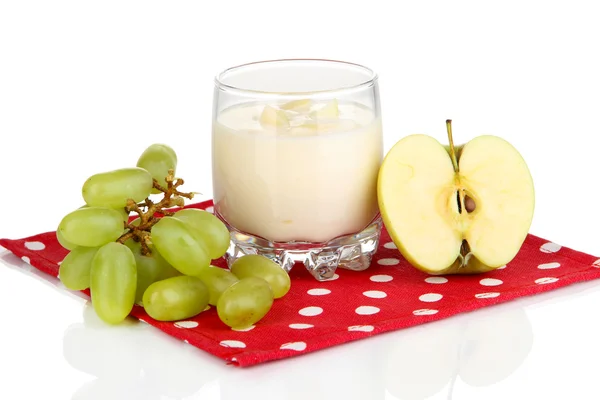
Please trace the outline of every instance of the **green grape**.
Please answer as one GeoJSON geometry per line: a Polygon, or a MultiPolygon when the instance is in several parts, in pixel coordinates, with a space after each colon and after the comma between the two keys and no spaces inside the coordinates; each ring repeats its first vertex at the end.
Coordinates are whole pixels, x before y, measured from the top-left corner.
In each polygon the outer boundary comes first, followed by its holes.
{"type": "Polygon", "coordinates": [[[250,277],[239,280],[223,292],[217,304],[217,313],[222,322],[234,329],[244,329],[254,324],[263,318],[271,308],[273,303],[274,297],[271,288],[267,282],[263,279],[255,277],[250,277]]]}
{"type": "MultiPolygon", "coordinates": [[[[149,171],[153,179],[157,181],[161,186],[166,187],[166,178],[170,169],[171,169],[175,172],[177,164],[177,157],[175,151],[169,146],[162,144],[151,144],[142,154],[138,160],[137,166],[146,170],[149,171]]],[[[153,189],[152,194],[160,193],[158,189],[153,189]]]]}
{"type": "MultiPolygon", "coordinates": [[[[114,209],[120,213],[121,213],[122,217],[124,222],[128,222],[129,216],[129,212],[124,208],[126,207],[118,207],[114,209]]],[[[81,205],[80,209],[85,208],[89,208],[90,206],[86,204],[82,206],[81,205]]]]}
{"type": "Polygon", "coordinates": [[[110,242],[114,241],[120,237],[124,230],[124,223],[121,214],[114,209],[99,207],[86,207],[74,211],[65,216],[60,223],[58,230],[62,238],[73,245],[89,247],[98,247],[110,242]]]}
{"type": "Polygon", "coordinates": [[[209,300],[209,304],[216,305],[222,293],[233,284],[240,280],[228,270],[214,266],[210,266],[209,268],[203,270],[198,276],[208,288],[210,296],[209,300]]]}
{"type": "Polygon", "coordinates": [[[159,252],[155,250],[147,255],[143,255],[141,251],[141,244],[131,239],[124,244],[131,249],[135,257],[137,269],[136,304],[142,305],[143,301],[143,295],[145,291],[152,283],[169,278],[180,275],[179,271],[175,269],[161,256],[159,252]]]}
{"type": "Polygon", "coordinates": [[[150,285],[145,292],[143,298],[143,302],[145,310],[153,319],[160,321],[176,321],[192,317],[198,314],[204,310],[208,303],[209,295],[208,290],[204,284],[199,278],[191,276],[178,276],[156,282],[150,285]]]}
{"type": "Polygon", "coordinates": [[[90,272],[92,264],[92,261],[98,250],[98,247],[75,247],[65,258],[62,262],[59,269],[59,279],[69,290],[83,290],[90,287],[90,272]]]}
{"type": "Polygon", "coordinates": [[[268,282],[276,299],[282,297],[289,291],[291,284],[288,273],[277,264],[271,260],[263,256],[257,255],[246,255],[235,260],[231,267],[231,272],[240,279],[248,277],[256,277],[261,278],[268,282]]]}
{"type": "Polygon", "coordinates": [[[113,208],[121,208],[126,206],[128,198],[136,202],[140,202],[149,196],[153,186],[152,177],[149,172],[144,169],[135,167],[137,168],[125,168],[97,174],[87,179],[82,188],[82,195],[87,204],[91,206],[99,206],[113,208]]]}
{"type": "Polygon", "coordinates": [[[60,230],[61,229],[57,229],[56,234],[56,236],[57,240],[62,247],[68,250],[73,250],[78,246],[66,240],[60,230]]]}
{"type": "Polygon", "coordinates": [[[195,209],[184,209],[176,212],[174,216],[188,224],[192,229],[193,233],[198,240],[205,243],[211,259],[217,259],[223,256],[226,252],[230,243],[230,234],[227,228],[223,222],[213,214],[203,210],[195,209]]]}
{"type": "Polygon", "coordinates": [[[138,251],[141,255],[141,244],[140,242],[136,242],[132,237],[132,239],[128,239],[124,244],[131,250],[134,255],[135,256],[138,251]]]}
{"type": "Polygon", "coordinates": [[[210,265],[210,259],[203,245],[197,241],[186,224],[180,220],[173,217],[164,217],[152,227],[151,234],[151,239],[154,246],[167,262],[183,274],[193,276],[197,276],[204,269],[210,265]]]}
{"type": "Polygon", "coordinates": [[[121,215],[124,222],[128,222],[129,218],[129,212],[123,207],[124,208],[118,207],[120,208],[116,208],[116,212],[117,210],[121,215]]]}
{"type": "Polygon", "coordinates": [[[102,320],[110,324],[116,324],[124,320],[132,310],[135,300],[137,276],[135,257],[128,247],[117,242],[112,242],[100,247],[93,259],[90,274],[90,284],[92,303],[95,311],[102,320]]]}

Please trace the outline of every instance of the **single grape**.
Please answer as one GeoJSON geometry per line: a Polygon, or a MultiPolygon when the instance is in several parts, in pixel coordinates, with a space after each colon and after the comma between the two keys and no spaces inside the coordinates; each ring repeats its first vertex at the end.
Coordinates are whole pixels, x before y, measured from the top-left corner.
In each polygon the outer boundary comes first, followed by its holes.
{"type": "Polygon", "coordinates": [[[74,211],[65,216],[60,223],[58,230],[62,238],[73,245],[89,247],[98,247],[110,242],[114,241],[120,237],[124,230],[124,223],[121,214],[114,209],[101,207],[86,207],[74,211]]]}
{"type": "Polygon", "coordinates": [[[63,260],[59,268],[59,279],[69,290],[83,290],[90,287],[90,272],[92,264],[92,261],[98,250],[98,247],[76,247],[63,260]]]}
{"type": "Polygon", "coordinates": [[[137,276],[135,257],[128,247],[117,242],[112,242],[100,247],[93,259],[90,274],[90,287],[93,307],[100,318],[107,323],[116,324],[124,320],[132,310],[135,300],[137,276]]]}
{"type": "Polygon", "coordinates": [[[204,269],[210,265],[210,259],[203,244],[199,243],[195,238],[186,224],[182,221],[173,217],[164,217],[152,227],[151,234],[151,240],[154,246],[167,262],[183,274],[192,276],[196,276],[204,269]]]}
{"type": "Polygon", "coordinates": [[[208,288],[210,296],[209,300],[209,304],[216,305],[222,293],[233,284],[240,280],[228,270],[213,266],[211,266],[203,270],[198,276],[208,288]]]}
{"type": "Polygon", "coordinates": [[[268,282],[272,289],[275,299],[283,297],[289,291],[291,284],[288,273],[277,264],[271,260],[261,255],[246,255],[235,260],[231,267],[231,272],[240,279],[251,277],[256,277],[261,278],[268,282]]]}
{"type": "Polygon", "coordinates": [[[136,304],[143,305],[143,295],[145,291],[152,283],[169,278],[180,275],[179,271],[175,269],[161,256],[159,252],[155,250],[147,255],[143,255],[140,243],[131,239],[125,242],[125,245],[130,248],[135,257],[137,269],[136,304]]]}
{"type": "Polygon", "coordinates": [[[217,304],[217,313],[222,322],[234,329],[241,329],[246,328],[254,324],[263,318],[271,308],[273,303],[274,297],[271,288],[267,282],[263,279],[255,277],[249,277],[240,280],[239,282],[235,283],[223,292],[217,304]]]}
{"type": "Polygon", "coordinates": [[[176,321],[192,317],[198,314],[204,310],[208,303],[209,295],[208,290],[204,284],[199,278],[191,276],[178,276],[156,282],[150,285],[145,292],[143,298],[143,302],[145,310],[153,319],[160,321],[176,321]]]}
{"type": "MultiPolygon", "coordinates": [[[[170,147],[164,144],[151,144],[142,154],[138,160],[137,166],[146,170],[151,174],[153,179],[157,181],[161,186],[166,187],[166,178],[170,169],[171,169],[175,172],[177,164],[177,157],[175,151],[170,147]]],[[[153,189],[152,194],[160,193],[158,189],[153,189]]]]}
{"type": "Polygon", "coordinates": [[[153,186],[152,175],[144,169],[135,167],[137,168],[125,168],[97,174],[87,179],[82,188],[82,195],[87,204],[91,206],[98,206],[114,208],[121,208],[127,206],[127,199],[132,199],[136,202],[140,202],[149,196],[153,186]]]}
{"type": "Polygon", "coordinates": [[[60,230],[61,229],[57,229],[56,234],[56,236],[57,240],[62,247],[68,250],[73,250],[78,246],[66,240],[60,230]]]}
{"type": "MultiPolygon", "coordinates": [[[[114,209],[119,212],[122,216],[124,222],[128,222],[129,217],[129,213],[126,209],[125,207],[118,207],[114,209]]],[[[86,204],[82,206],[79,208],[89,208],[90,206],[86,204]]]]}
{"type": "Polygon", "coordinates": [[[211,259],[217,259],[223,256],[226,252],[230,243],[230,234],[227,228],[223,222],[213,214],[203,210],[195,209],[184,209],[176,212],[174,216],[188,224],[191,228],[193,233],[199,241],[203,241],[205,243],[211,259]]]}

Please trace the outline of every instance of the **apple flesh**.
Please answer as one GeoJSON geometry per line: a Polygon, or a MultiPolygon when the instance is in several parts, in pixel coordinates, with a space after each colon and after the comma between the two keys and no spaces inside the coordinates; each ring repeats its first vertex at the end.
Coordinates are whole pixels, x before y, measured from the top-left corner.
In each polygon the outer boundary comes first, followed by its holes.
{"type": "Polygon", "coordinates": [[[480,273],[489,271],[505,265],[515,257],[527,236],[532,221],[535,201],[533,180],[526,163],[517,150],[509,143],[500,137],[488,135],[479,136],[458,148],[453,145],[451,128],[449,119],[447,125],[450,145],[445,147],[432,137],[420,134],[407,136],[394,145],[385,158],[380,169],[378,179],[378,202],[384,223],[398,249],[411,265],[431,275],[480,273]]]}

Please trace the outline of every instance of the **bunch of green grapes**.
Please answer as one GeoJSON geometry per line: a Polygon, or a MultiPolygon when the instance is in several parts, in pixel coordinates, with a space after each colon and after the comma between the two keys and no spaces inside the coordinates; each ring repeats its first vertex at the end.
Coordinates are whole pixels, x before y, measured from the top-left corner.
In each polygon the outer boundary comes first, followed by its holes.
{"type": "Polygon", "coordinates": [[[228,250],[230,237],[227,227],[211,213],[196,209],[184,209],[174,212],[167,210],[174,205],[183,205],[183,197],[192,198],[193,194],[179,192],[177,187],[184,182],[173,177],[177,163],[177,156],[171,148],[162,144],[153,144],[142,153],[136,167],[119,169],[94,175],[84,182],[82,193],[86,204],[62,218],[56,233],[58,240],[63,247],[70,251],[60,266],[59,277],[67,288],[73,290],[90,290],[93,307],[100,318],[108,323],[115,324],[125,320],[135,304],[141,305],[152,318],[162,321],[174,321],[192,317],[203,311],[208,304],[216,305],[219,317],[228,327],[241,328],[254,324],[269,311],[275,298],[282,297],[290,288],[289,275],[275,263],[262,256],[244,256],[231,265],[231,271],[211,266],[211,260],[221,258],[228,250]],[[156,204],[149,199],[149,195],[163,193],[163,199],[156,204]],[[130,212],[138,213],[138,218],[129,223],[130,212]]]}
{"type": "Polygon", "coordinates": [[[246,328],[258,322],[269,312],[275,299],[283,297],[289,290],[291,285],[289,275],[274,262],[265,257],[258,255],[245,255],[234,262],[229,270],[213,266],[202,268],[195,276],[184,276],[167,279],[153,283],[147,288],[143,296],[143,305],[150,316],[158,320],[169,321],[184,319],[197,314],[203,310],[207,304],[216,306],[218,315],[222,322],[234,329],[241,329],[246,328]],[[169,303],[167,298],[183,297],[188,296],[183,308],[180,303],[169,303]],[[178,288],[173,287],[171,283],[179,279],[182,285],[178,288]],[[202,301],[198,302],[194,294],[202,292],[202,301]],[[196,304],[194,311],[187,312],[187,307],[191,307],[196,304]],[[181,289],[187,284],[185,291],[181,289]]]}

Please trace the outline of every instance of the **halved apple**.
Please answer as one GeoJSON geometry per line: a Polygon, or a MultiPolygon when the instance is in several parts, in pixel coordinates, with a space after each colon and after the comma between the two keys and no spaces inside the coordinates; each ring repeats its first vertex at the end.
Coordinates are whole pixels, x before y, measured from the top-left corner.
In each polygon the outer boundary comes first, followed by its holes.
{"type": "Polygon", "coordinates": [[[398,249],[411,265],[432,275],[486,272],[505,265],[515,257],[527,236],[533,218],[535,198],[533,181],[526,163],[517,150],[501,137],[487,135],[480,136],[457,148],[453,144],[451,123],[448,119],[447,124],[449,144],[446,148],[432,137],[420,134],[407,136],[396,143],[386,156],[379,171],[378,182],[378,202],[384,223],[398,249]]]}

